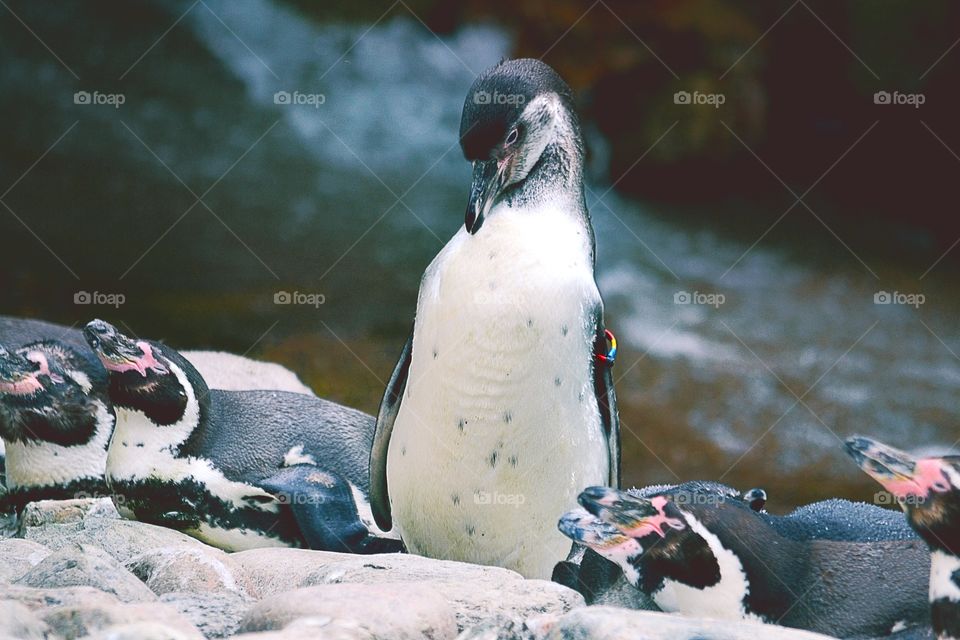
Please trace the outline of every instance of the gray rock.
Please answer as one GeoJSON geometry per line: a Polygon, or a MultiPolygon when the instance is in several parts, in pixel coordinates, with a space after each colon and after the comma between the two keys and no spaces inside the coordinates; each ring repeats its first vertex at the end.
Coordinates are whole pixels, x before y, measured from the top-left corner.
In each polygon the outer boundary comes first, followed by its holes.
{"type": "Polygon", "coordinates": [[[123,602],[138,602],[155,600],[156,596],[150,589],[103,550],[93,545],[81,544],[62,548],[48,556],[16,581],[17,585],[39,588],[50,588],[80,586],[90,586],[114,595],[123,602]]]}
{"type": "Polygon", "coordinates": [[[132,623],[160,621],[182,633],[187,640],[200,640],[204,637],[189,621],[169,605],[158,603],[122,603],[113,595],[92,587],[69,587],[49,589],[38,589],[14,585],[0,585],[0,601],[12,601],[24,606],[49,626],[52,633],[67,640],[83,637],[114,626],[132,623]]]}
{"type": "Polygon", "coordinates": [[[253,607],[242,622],[241,631],[248,632],[280,630],[296,620],[303,618],[329,618],[331,623],[354,625],[375,639],[395,640],[428,638],[432,640],[453,639],[457,634],[457,624],[453,609],[441,593],[429,586],[413,583],[392,583],[388,584],[342,584],[307,587],[267,598],[253,607]]]}
{"type": "Polygon", "coordinates": [[[44,640],[48,637],[49,627],[41,620],[26,606],[16,601],[0,601],[0,638],[15,638],[19,640],[44,640]]]}
{"type": "Polygon", "coordinates": [[[144,623],[155,625],[162,621],[162,625],[179,633],[178,640],[203,640],[203,635],[185,618],[172,607],[159,603],[118,603],[108,604],[92,602],[50,608],[40,612],[42,617],[56,634],[70,640],[95,634],[117,626],[144,623]]]}
{"type": "Polygon", "coordinates": [[[160,601],[171,606],[192,622],[202,634],[208,638],[222,638],[234,634],[251,605],[247,599],[233,593],[167,593],[160,597],[160,601]]]}
{"type": "Polygon", "coordinates": [[[87,516],[83,520],[67,524],[47,523],[24,526],[24,538],[41,544],[52,550],[57,550],[78,544],[93,544],[103,549],[121,564],[126,564],[134,558],[151,549],[167,547],[176,547],[205,549],[210,548],[200,541],[170,529],[128,520],[98,517],[91,517],[87,516]]]}
{"type": "Polygon", "coordinates": [[[692,618],[656,612],[627,610],[608,607],[591,606],[577,609],[559,618],[546,631],[546,640],[788,640],[829,640],[828,636],[809,632],[753,622],[692,618]]]}
{"type": "Polygon", "coordinates": [[[51,553],[47,548],[37,543],[22,539],[13,538],[0,540],[0,582],[10,582],[19,578],[51,553]]]}
{"type": "Polygon", "coordinates": [[[54,524],[68,524],[80,522],[87,518],[105,518],[118,519],[119,515],[111,500],[105,497],[98,498],[82,498],[70,500],[48,500],[28,503],[25,508],[21,517],[21,527],[35,527],[54,524]]]}
{"type": "Polygon", "coordinates": [[[119,603],[118,599],[114,596],[92,587],[74,587],[42,589],[13,585],[0,585],[0,601],[6,600],[18,602],[33,611],[38,611],[47,607],[85,605],[97,605],[108,606],[119,603]]]}
{"type": "Polygon", "coordinates": [[[84,638],[83,640],[189,640],[194,637],[168,625],[156,622],[137,622],[124,624],[113,625],[84,638]]]}
{"type": "Polygon", "coordinates": [[[297,549],[263,548],[231,554],[231,558],[249,575],[261,595],[266,596],[283,592],[293,588],[316,585],[346,583],[379,584],[390,582],[407,582],[434,581],[499,584],[509,580],[523,580],[520,575],[507,569],[431,559],[408,554],[355,555],[297,549]]]}
{"type": "Polygon", "coordinates": [[[211,547],[202,548],[165,547],[149,550],[128,562],[126,566],[157,595],[179,592],[220,593],[234,594],[244,598],[256,597],[256,589],[244,570],[226,553],[211,547]]]}
{"type": "Polygon", "coordinates": [[[561,615],[575,608],[585,606],[583,597],[575,591],[555,583],[541,580],[508,580],[497,582],[490,581],[466,582],[431,581],[424,583],[434,587],[453,607],[460,630],[483,624],[505,626],[522,623],[529,618],[546,614],[561,615]]]}
{"type": "Polygon", "coordinates": [[[232,636],[236,640],[374,640],[375,636],[361,627],[358,623],[340,619],[333,619],[327,616],[317,616],[298,619],[280,631],[248,633],[232,636]]]}

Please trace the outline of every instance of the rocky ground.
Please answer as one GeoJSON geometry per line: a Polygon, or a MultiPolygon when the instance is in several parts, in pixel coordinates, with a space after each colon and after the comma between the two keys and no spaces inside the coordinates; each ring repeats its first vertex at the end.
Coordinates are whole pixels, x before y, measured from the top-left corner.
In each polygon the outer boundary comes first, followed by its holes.
{"type": "Polygon", "coordinates": [[[758,638],[793,640],[823,638],[817,635],[763,625],[720,623],[604,606],[586,607],[580,594],[549,581],[529,580],[504,569],[400,555],[359,556],[294,549],[264,549],[228,554],[172,530],[120,519],[109,500],[32,503],[21,520],[18,537],[0,540],[0,638],[36,639],[185,640],[232,637],[242,640],[330,639],[357,640],[421,638],[487,640],[522,640],[590,638],[754,640],[758,638]]]}

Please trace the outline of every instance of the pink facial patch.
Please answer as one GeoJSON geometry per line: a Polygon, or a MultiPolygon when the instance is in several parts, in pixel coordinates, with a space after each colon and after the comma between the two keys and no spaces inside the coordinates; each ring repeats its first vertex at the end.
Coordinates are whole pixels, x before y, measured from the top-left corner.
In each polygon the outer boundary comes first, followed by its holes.
{"type": "Polygon", "coordinates": [[[143,355],[134,361],[121,363],[115,363],[101,356],[101,361],[107,370],[119,373],[134,370],[138,371],[143,377],[147,377],[147,369],[153,369],[159,373],[166,373],[168,370],[155,357],[149,344],[143,341],[139,341],[135,344],[142,349],[143,355]]]}
{"type": "Polygon", "coordinates": [[[902,499],[917,497],[926,498],[930,491],[941,492],[950,490],[950,484],[944,476],[939,459],[935,458],[920,459],[916,464],[913,477],[904,479],[894,478],[877,478],[884,488],[896,497],[902,499]]]}
{"type": "Polygon", "coordinates": [[[645,518],[634,527],[621,530],[626,534],[632,537],[642,537],[652,533],[656,533],[662,537],[665,537],[666,533],[663,527],[667,527],[678,530],[682,530],[685,526],[684,522],[678,519],[667,516],[664,512],[664,508],[668,502],[667,498],[663,496],[656,496],[649,501],[657,510],[659,514],[645,518]]]}
{"type": "Polygon", "coordinates": [[[39,370],[36,375],[47,375],[54,383],[59,384],[64,382],[63,378],[57,374],[55,374],[50,371],[48,359],[43,352],[34,350],[27,353],[25,357],[29,360],[38,364],[39,366],[39,370]]]}
{"type": "Polygon", "coordinates": [[[35,375],[31,376],[15,382],[0,382],[0,393],[5,393],[13,395],[27,395],[43,389],[42,385],[37,379],[35,375]]]}

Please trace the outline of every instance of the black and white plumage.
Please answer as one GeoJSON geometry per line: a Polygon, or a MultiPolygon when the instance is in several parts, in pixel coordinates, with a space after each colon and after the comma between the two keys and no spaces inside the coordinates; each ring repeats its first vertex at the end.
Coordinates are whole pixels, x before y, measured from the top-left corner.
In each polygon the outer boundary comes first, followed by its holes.
{"type": "Polygon", "coordinates": [[[906,514],[906,520],[927,544],[930,552],[930,574],[929,591],[930,611],[933,629],[939,640],[960,640],[960,456],[929,457],[919,458],[874,440],[858,436],[849,439],[846,444],[848,453],[866,473],[876,480],[895,497],[906,514]]]}
{"type": "Polygon", "coordinates": [[[464,225],[427,268],[420,285],[415,324],[382,401],[371,459],[371,506],[382,529],[395,525],[410,550],[427,556],[508,567],[530,577],[548,578],[554,564],[567,555],[570,543],[555,531],[555,516],[572,506],[579,491],[592,483],[619,483],[619,424],[610,368],[595,357],[607,350],[601,298],[594,279],[594,238],[583,190],[583,143],[570,89],[549,66],[535,59],[506,61],[479,76],[466,96],[460,130],[461,148],[474,169],[464,225]]]}
{"type": "Polygon", "coordinates": [[[374,417],[309,395],[274,391],[212,391],[189,362],[174,350],[158,342],[131,340],[104,321],[89,322],[83,333],[109,373],[109,394],[117,414],[116,429],[108,451],[106,476],[123,516],[176,528],[218,547],[234,550],[265,546],[299,546],[365,553],[400,550],[399,541],[372,536],[361,520],[368,477],[367,458],[374,430],[374,417]]]}
{"type": "Polygon", "coordinates": [[[5,483],[8,491],[0,503],[0,512],[22,509],[27,502],[44,499],[66,499],[107,494],[104,477],[107,446],[114,427],[114,414],[106,392],[107,378],[106,371],[88,348],[80,350],[54,339],[27,344],[15,351],[0,345],[0,434],[5,446],[5,483]]]}
{"type": "Polygon", "coordinates": [[[648,595],[665,611],[722,619],[754,619],[841,637],[883,636],[904,626],[927,624],[926,587],[928,578],[921,541],[885,509],[836,500],[806,506],[784,517],[755,511],[739,492],[719,484],[694,482],[671,487],[625,492],[603,487],[590,487],[579,496],[582,508],[567,513],[558,525],[566,535],[619,565],[629,582],[648,595]]]}
{"type": "MultiPolygon", "coordinates": [[[[297,376],[294,372],[276,363],[262,361],[221,351],[205,350],[185,350],[179,352],[201,373],[210,388],[229,390],[278,390],[315,395],[297,376]]],[[[73,349],[78,353],[93,356],[80,329],[36,319],[0,315],[0,344],[15,346],[46,340],[57,341],[73,349]]]]}

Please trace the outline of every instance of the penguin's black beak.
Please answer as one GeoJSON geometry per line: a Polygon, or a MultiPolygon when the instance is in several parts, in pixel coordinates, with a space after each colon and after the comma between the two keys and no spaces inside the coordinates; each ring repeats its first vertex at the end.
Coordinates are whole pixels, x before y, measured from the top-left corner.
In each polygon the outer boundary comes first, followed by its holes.
{"type": "Polygon", "coordinates": [[[942,493],[957,489],[946,471],[947,463],[945,458],[930,457],[917,459],[902,451],[865,437],[856,436],[846,441],[846,447],[849,454],[865,472],[878,482],[897,499],[901,507],[908,512],[921,508],[933,493],[942,493]]]}
{"type": "Polygon", "coordinates": [[[848,439],[845,444],[848,455],[852,458],[863,471],[882,484],[892,481],[907,481],[914,477],[916,469],[916,460],[907,453],[866,437],[855,436],[848,439]]]}
{"type": "Polygon", "coordinates": [[[594,549],[610,547],[626,542],[627,537],[613,526],[599,519],[583,509],[575,509],[564,514],[558,522],[558,529],[566,536],[576,542],[589,546],[594,549]]]}
{"type": "Polygon", "coordinates": [[[483,224],[486,215],[490,210],[506,181],[506,170],[507,162],[496,158],[483,161],[473,161],[473,178],[465,215],[465,228],[471,234],[475,234],[483,224]]]}

